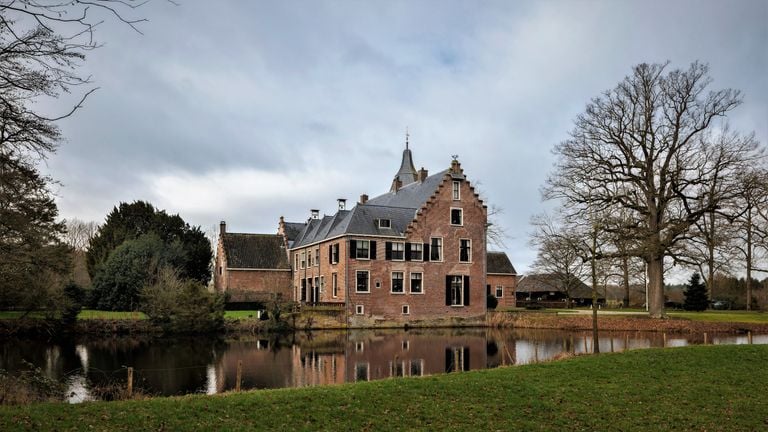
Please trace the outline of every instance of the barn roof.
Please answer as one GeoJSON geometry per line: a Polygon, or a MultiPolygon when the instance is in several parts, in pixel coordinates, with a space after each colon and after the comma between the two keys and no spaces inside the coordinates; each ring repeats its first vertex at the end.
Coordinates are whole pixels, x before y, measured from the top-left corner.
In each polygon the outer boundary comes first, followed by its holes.
{"type": "Polygon", "coordinates": [[[232,233],[224,233],[222,239],[228,268],[287,270],[290,268],[282,236],[278,235],[264,234],[232,233]]]}

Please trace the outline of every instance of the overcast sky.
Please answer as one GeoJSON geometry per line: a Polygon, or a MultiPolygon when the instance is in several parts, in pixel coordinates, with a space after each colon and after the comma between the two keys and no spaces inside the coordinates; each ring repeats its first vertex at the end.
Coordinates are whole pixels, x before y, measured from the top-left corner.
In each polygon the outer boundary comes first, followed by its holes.
{"type": "Polygon", "coordinates": [[[768,1],[441,1],[222,1],[210,2],[181,0],[179,7],[159,0],[138,10],[151,21],[141,24],[142,35],[111,21],[97,29],[104,47],[88,54],[85,70],[100,88],[76,115],[60,124],[66,140],[47,163],[48,172],[62,184],[56,192],[62,217],[101,221],[116,203],[143,199],[206,230],[226,219],[230,231],[274,233],[281,214],[289,221],[306,221],[311,207],[331,215],[340,196],[355,202],[362,192],[374,196],[387,191],[400,162],[406,127],[410,130],[415,165],[435,172],[449,167],[452,154],[458,154],[466,174],[481,190],[488,203],[504,209],[496,221],[508,232],[506,250],[519,273],[527,272],[536,254],[528,244],[531,216],[546,209],[538,192],[553,164],[552,147],[563,140],[589,99],[616,85],[636,63],[671,61],[671,67],[687,67],[694,59],[709,63],[714,89],[730,87],[744,91],[744,103],[729,117],[733,127],[744,132],[755,131],[762,144],[768,140],[768,1]]]}

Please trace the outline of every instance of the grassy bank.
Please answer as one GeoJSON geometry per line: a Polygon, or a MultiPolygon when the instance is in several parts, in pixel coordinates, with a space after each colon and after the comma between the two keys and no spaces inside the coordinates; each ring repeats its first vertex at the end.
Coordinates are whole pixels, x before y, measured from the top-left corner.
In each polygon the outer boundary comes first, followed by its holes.
{"type": "MultiPolygon", "coordinates": [[[[115,311],[111,311],[91,310],[85,309],[80,312],[78,316],[79,320],[97,319],[106,320],[143,320],[148,318],[143,312],[115,311]]],[[[242,310],[228,311],[225,311],[225,319],[256,319],[257,311],[247,310],[242,310]]],[[[25,313],[17,311],[0,311],[0,319],[16,319],[22,317],[25,313]]],[[[33,312],[27,315],[28,318],[44,318],[44,314],[40,312],[33,312]]]]}
{"type": "MultiPolygon", "coordinates": [[[[768,313],[761,311],[729,311],[710,310],[700,312],[678,311],[668,311],[667,313],[670,318],[707,322],[724,322],[764,324],[768,323],[768,313]]],[[[553,309],[527,310],[519,308],[507,310],[520,313],[545,314],[570,315],[591,314],[591,309],[580,308],[578,309],[553,309]]],[[[648,312],[638,309],[604,309],[597,312],[600,317],[648,317],[648,312]]]]}
{"type": "Polygon", "coordinates": [[[79,405],[43,404],[19,407],[0,407],[0,430],[319,430],[636,430],[764,430],[768,424],[768,398],[763,394],[768,386],[768,346],[747,346],[741,345],[641,350],[595,357],[580,357],[560,362],[418,378],[395,379],[339,386],[261,391],[217,396],[197,396],[108,403],[87,403],[79,405]]]}

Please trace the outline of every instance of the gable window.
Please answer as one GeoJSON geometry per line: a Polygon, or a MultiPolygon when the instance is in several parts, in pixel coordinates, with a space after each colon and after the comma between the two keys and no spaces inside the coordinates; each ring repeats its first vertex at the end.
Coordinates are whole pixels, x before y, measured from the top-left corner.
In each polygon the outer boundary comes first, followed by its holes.
{"type": "Polygon", "coordinates": [[[406,251],[408,255],[408,259],[412,261],[423,261],[423,243],[409,243],[408,246],[409,250],[406,251]]]}
{"type": "Polygon", "coordinates": [[[503,286],[499,285],[497,285],[496,288],[496,297],[498,298],[502,298],[503,296],[503,286]]]}
{"type": "Polygon", "coordinates": [[[443,257],[442,251],[442,247],[443,239],[441,238],[433,237],[431,238],[430,253],[430,261],[442,261],[443,257]]]}
{"type": "Polygon", "coordinates": [[[453,181],[452,186],[452,198],[455,202],[456,201],[460,200],[460,182],[458,181],[453,181]]]}
{"type": "Polygon", "coordinates": [[[423,284],[422,286],[423,274],[421,273],[410,273],[410,292],[413,294],[419,294],[423,293],[423,284]]]}
{"type": "Polygon", "coordinates": [[[320,252],[319,248],[316,248],[315,251],[315,255],[314,264],[315,266],[319,266],[320,260],[320,252]]]}
{"type": "Polygon", "coordinates": [[[458,226],[462,226],[463,224],[463,209],[459,208],[451,208],[451,216],[450,221],[451,225],[458,226]]]}
{"type": "Polygon", "coordinates": [[[355,240],[356,246],[356,252],[355,259],[370,259],[370,242],[367,240],[355,240]]]}
{"type": "Polygon", "coordinates": [[[337,264],[339,261],[339,245],[340,244],[336,243],[330,246],[330,263],[333,264],[337,264]]]}
{"type": "Polygon", "coordinates": [[[391,277],[391,293],[404,293],[403,272],[392,272],[391,277]]]}
{"type": "Polygon", "coordinates": [[[359,293],[366,293],[370,292],[369,281],[369,272],[364,270],[357,270],[356,273],[356,291],[359,293]]]}
{"type": "Polygon", "coordinates": [[[401,242],[392,242],[391,259],[394,260],[398,260],[402,261],[405,257],[405,243],[401,242]]]}
{"type": "Polygon", "coordinates": [[[460,239],[460,247],[459,262],[471,262],[471,239],[460,239]]]}
{"type": "Polygon", "coordinates": [[[379,228],[391,228],[391,220],[389,219],[378,219],[378,224],[379,228]]]}
{"type": "Polygon", "coordinates": [[[305,268],[306,258],[306,251],[302,251],[301,254],[301,261],[300,268],[303,269],[305,268]]]}
{"type": "Polygon", "coordinates": [[[338,297],[338,282],[337,273],[332,273],[332,295],[334,298],[338,297]]]}

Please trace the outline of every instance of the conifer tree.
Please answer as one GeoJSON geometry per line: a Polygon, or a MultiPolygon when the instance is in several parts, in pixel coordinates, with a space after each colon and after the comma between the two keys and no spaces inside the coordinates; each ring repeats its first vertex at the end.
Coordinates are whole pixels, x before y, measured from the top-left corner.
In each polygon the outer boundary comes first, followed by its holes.
{"type": "Polygon", "coordinates": [[[702,281],[699,273],[696,272],[692,274],[684,292],[685,297],[684,308],[685,310],[696,311],[702,311],[706,309],[708,304],[708,297],[706,287],[702,281]]]}

